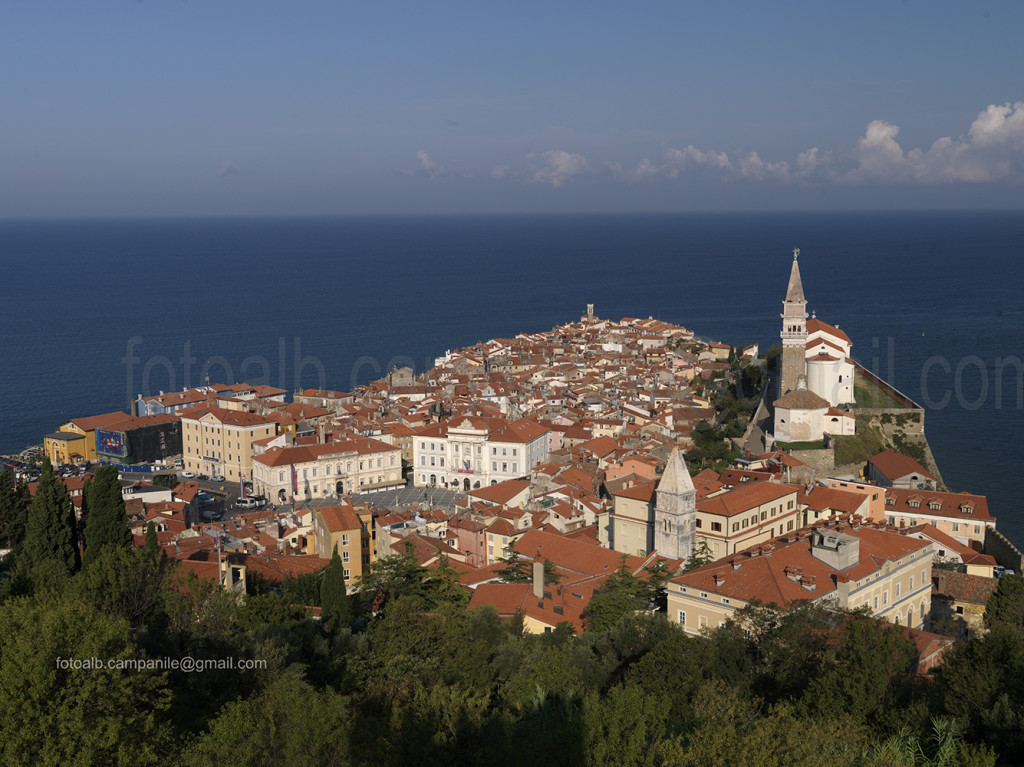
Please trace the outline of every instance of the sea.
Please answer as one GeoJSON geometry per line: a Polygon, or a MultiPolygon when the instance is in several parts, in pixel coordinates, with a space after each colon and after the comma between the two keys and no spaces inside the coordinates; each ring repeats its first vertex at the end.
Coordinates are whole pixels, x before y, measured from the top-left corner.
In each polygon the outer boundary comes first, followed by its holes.
{"type": "Polygon", "coordinates": [[[598,317],[649,316],[688,327],[702,338],[738,345],[758,342],[765,351],[779,339],[780,311],[796,247],[809,311],[850,335],[854,358],[926,408],[926,431],[941,473],[951,489],[985,494],[1001,531],[1020,545],[1024,542],[1024,504],[1019,490],[1024,437],[1024,212],[887,212],[403,217],[0,220],[0,453],[18,452],[69,419],[127,408],[134,397],[208,383],[261,382],[291,391],[316,387],[349,390],[403,364],[423,372],[445,351],[491,338],[542,331],[580,317],[591,302],[598,317]]]}

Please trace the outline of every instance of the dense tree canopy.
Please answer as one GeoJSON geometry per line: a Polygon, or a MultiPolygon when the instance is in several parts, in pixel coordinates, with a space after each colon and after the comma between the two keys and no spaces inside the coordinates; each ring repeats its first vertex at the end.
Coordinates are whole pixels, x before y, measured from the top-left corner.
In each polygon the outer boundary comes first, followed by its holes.
{"type": "Polygon", "coordinates": [[[907,673],[914,652],[904,629],[812,604],[785,611],[757,604],[701,637],[688,636],[656,609],[664,572],[632,572],[624,559],[588,611],[587,629],[578,635],[568,623],[540,635],[525,634],[523,618],[502,621],[490,606],[468,611],[454,564],[444,559],[422,567],[411,549],[374,563],[363,585],[339,608],[328,571],[274,583],[254,576],[247,596],[217,588],[172,559],[106,545],[86,569],[73,575],[57,557],[35,563],[53,577],[28,579],[20,590],[0,590],[0,762],[13,764],[296,764],[397,764],[734,765],[973,765],[1014,764],[1024,748],[1024,634],[1014,607],[1019,590],[1011,579],[1001,588],[988,635],[956,646],[937,675],[926,681],[907,673]],[[233,659],[234,666],[189,673],[180,669],[89,668],[62,665],[62,660],[94,659],[122,661],[154,659],[233,659]],[[324,626],[310,620],[304,608],[315,601],[324,606],[324,626]]]}

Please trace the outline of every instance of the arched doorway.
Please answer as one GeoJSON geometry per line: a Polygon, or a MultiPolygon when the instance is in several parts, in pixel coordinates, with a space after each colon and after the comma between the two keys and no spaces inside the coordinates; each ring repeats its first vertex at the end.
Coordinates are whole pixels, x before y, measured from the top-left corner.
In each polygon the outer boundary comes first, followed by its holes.
{"type": "Polygon", "coordinates": [[[336,493],[339,497],[344,494],[344,482],[339,480],[336,484],[336,493]]]}
{"type": "Polygon", "coordinates": [[[432,487],[437,485],[437,478],[435,474],[431,474],[430,477],[429,483],[432,487]]]}
{"type": "Polygon", "coordinates": [[[463,484],[465,492],[470,490],[470,480],[469,478],[465,478],[463,484]]]}
{"type": "Polygon", "coordinates": [[[287,498],[286,491],[282,488],[278,493],[278,498],[280,503],[285,503],[287,498]]]}

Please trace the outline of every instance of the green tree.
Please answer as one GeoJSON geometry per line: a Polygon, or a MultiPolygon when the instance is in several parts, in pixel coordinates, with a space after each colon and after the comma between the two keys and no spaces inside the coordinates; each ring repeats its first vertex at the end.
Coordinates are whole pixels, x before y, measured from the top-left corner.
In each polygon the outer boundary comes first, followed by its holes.
{"type": "Polygon", "coordinates": [[[363,575],[360,584],[360,595],[369,600],[371,611],[379,611],[391,600],[399,598],[410,598],[422,607],[428,607],[432,605],[430,578],[429,570],[416,561],[413,544],[407,540],[403,554],[396,554],[381,558],[371,564],[369,572],[363,575]]]}
{"type": "Polygon", "coordinates": [[[609,575],[601,589],[593,595],[583,613],[583,621],[587,631],[607,631],[618,623],[623,617],[646,607],[646,602],[644,598],[645,586],[629,569],[627,557],[623,555],[616,571],[609,575]]]}
{"type": "Polygon", "coordinates": [[[1001,625],[1024,627],[1024,575],[1023,574],[1005,575],[999,579],[997,590],[991,595],[986,604],[984,619],[986,626],[990,628],[1001,625]]]}
{"type": "Polygon", "coordinates": [[[116,468],[112,466],[104,466],[97,469],[94,480],[87,487],[85,493],[86,508],[85,519],[85,549],[83,565],[87,567],[97,558],[103,548],[108,546],[125,549],[132,545],[132,536],[128,526],[126,509],[116,468]]]}
{"type": "Polygon", "coordinates": [[[459,573],[451,564],[447,556],[442,554],[439,558],[433,574],[430,580],[434,586],[440,604],[449,604],[464,607],[468,603],[469,597],[467,590],[459,583],[459,573]]]}
{"type": "Polygon", "coordinates": [[[28,507],[30,500],[27,489],[24,485],[16,485],[13,474],[10,470],[5,468],[0,474],[0,545],[13,549],[18,548],[24,540],[28,507]]]}
{"type": "Polygon", "coordinates": [[[349,617],[349,605],[343,565],[335,545],[330,562],[325,569],[320,592],[321,616],[322,623],[328,631],[334,632],[348,623],[349,617]]]}
{"type": "Polygon", "coordinates": [[[144,670],[107,667],[139,659],[127,622],[104,614],[73,598],[40,603],[23,598],[6,603],[0,614],[0,715],[0,762],[6,765],[143,765],[157,763],[157,753],[164,751],[157,716],[167,705],[165,674],[144,670]]]}
{"type": "Polygon", "coordinates": [[[154,521],[150,520],[147,524],[145,536],[145,555],[149,561],[154,563],[159,561],[160,557],[160,552],[158,539],[154,521]]]}
{"type": "Polygon", "coordinates": [[[289,669],[285,674],[271,683],[263,692],[249,699],[229,703],[210,724],[209,730],[193,743],[184,754],[183,763],[197,767],[221,767],[227,763],[241,767],[263,767],[267,765],[293,765],[297,767],[313,767],[317,765],[350,765],[348,734],[351,723],[347,699],[330,689],[318,690],[302,680],[297,670],[289,669]]]}
{"type": "Polygon", "coordinates": [[[77,571],[81,563],[78,542],[78,528],[73,507],[65,486],[56,476],[48,459],[44,460],[36,491],[29,508],[23,552],[25,564],[30,568],[47,560],[54,560],[68,573],[77,571]]]}
{"type": "Polygon", "coordinates": [[[324,570],[298,575],[285,574],[281,584],[281,592],[283,597],[288,604],[303,606],[320,606],[320,593],[324,570]]]}
{"type": "Polygon", "coordinates": [[[687,562],[684,569],[686,571],[692,570],[715,561],[706,538],[700,537],[697,541],[694,553],[687,562]]]}

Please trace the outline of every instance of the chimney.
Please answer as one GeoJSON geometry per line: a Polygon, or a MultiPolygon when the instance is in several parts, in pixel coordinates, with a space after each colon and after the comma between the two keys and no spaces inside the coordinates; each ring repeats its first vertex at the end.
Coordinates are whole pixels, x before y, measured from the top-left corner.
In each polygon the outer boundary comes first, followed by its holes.
{"type": "Polygon", "coordinates": [[[716,573],[714,576],[715,587],[719,588],[723,585],[725,580],[724,575],[720,573],[716,573]]]}
{"type": "Polygon", "coordinates": [[[539,600],[544,598],[544,562],[539,560],[533,563],[533,595],[539,600]]]}

